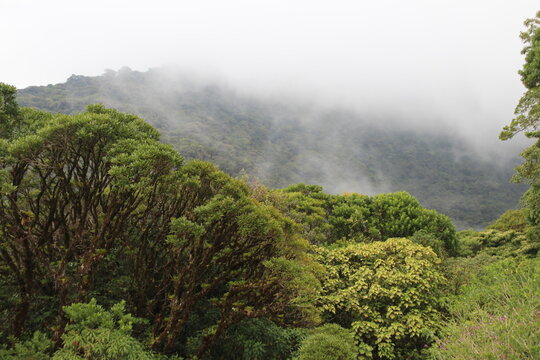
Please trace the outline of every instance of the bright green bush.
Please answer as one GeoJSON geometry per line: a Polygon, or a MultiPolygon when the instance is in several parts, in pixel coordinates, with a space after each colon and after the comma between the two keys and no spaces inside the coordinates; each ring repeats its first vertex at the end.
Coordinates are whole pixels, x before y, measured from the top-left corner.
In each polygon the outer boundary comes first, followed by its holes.
{"type": "Polygon", "coordinates": [[[7,360],[79,360],[83,359],[96,360],[162,360],[169,359],[181,360],[177,357],[168,358],[154,353],[132,335],[133,325],[143,321],[125,313],[125,303],[118,303],[108,310],[97,304],[96,300],[92,299],[89,303],[77,303],[64,308],[69,323],[66,327],[66,331],[62,336],[62,346],[50,356],[54,344],[44,333],[36,332],[31,339],[17,343],[10,349],[0,349],[0,359],[7,360]]]}
{"type": "Polygon", "coordinates": [[[351,331],[343,328],[336,324],[327,324],[314,330],[312,334],[303,341],[299,350],[297,360],[356,360],[357,350],[355,344],[354,335],[351,331]]]}
{"type": "Polygon", "coordinates": [[[70,323],[66,328],[66,333],[62,336],[63,347],[54,354],[52,360],[72,360],[81,359],[104,360],[156,360],[160,358],[149,350],[131,335],[133,324],[139,320],[126,313],[124,303],[116,304],[108,311],[96,303],[94,298],[88,304],[79,303],[66,307],[65,311],[70,323]]]}
{"type": "Polygon", "coordinates": [[[323,295],[320,300],[320,305],[324,312],[325,319],[353,330],[357,345],[358,359],[418,359],[422,351],[434,341],[441,322],[440,307],[441,289],[445,281],[439,269],[440,260],[431,249],[414,243],[406,239],[390,239],[386,241],[366,244],[355,244],[332,250],[319,248],[317,260],[327,269],[323,282],[323,295]]]}

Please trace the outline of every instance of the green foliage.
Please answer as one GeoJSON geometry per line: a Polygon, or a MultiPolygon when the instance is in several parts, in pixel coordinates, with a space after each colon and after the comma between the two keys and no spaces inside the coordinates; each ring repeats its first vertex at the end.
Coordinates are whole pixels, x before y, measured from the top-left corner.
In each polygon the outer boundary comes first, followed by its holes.
{"type": "Polygon", "coordinates": [[[367,244],[356,244],[332,250],[317,248],[318,261],[324,265],[327,271],[323,280],[323,295],[320,300],[320,305],[327,320],[353,329],[359,359],[418,359],[422,350],[433,342],[440,325],[440,296],[444,279],[438,268],[440,261],[432,250],[404,239],[391,239],[386,241],[367,244]]]}
{"type": "Polygon", "coordinates": [[[466,230],[459,233],[459,256],[473,256],[482,251],[487,254],[501,256],[505,257],[518,255],[535,256],[540,249],[540,242],[529,237],[523,232],[512,230],[501,231],[497,230],[487,230],[479,232],[471,230],[466,230]]]}
{"type": "Polygon", "coordinates": [[[527,221],[527,216],[528,210],[524,208],[522,209],[512,209],[508,210],[504,213],[495,221],[493,223],[486,227],[486,229],[492,229],[501,231],[505,231],[512,230],[520,232],[525,232],[528,224],[527,221]]]}
{"type": "MultiPolygon", "coordinates": [[[[425,229],[421,229],[413,234],[413,235],[409,237],[409,240],[415,243],[426,247],[430,247],[440,258],[446,258],[447,253],[444,242],[433,233],[431,233],[425,229]]],[[[456,251],[457,245],[452,245],[452,254],[455,255],[456,251]]]]}
{"type": "Polygon", "coordinates": [[[418,231],[422,230],[428,233],[433,234],[443,243],[444,247],[451,255],[455,254],[457,245],[455,229],[453,224],[447,216],[437,213],[436,211],[422,208],[418,201],[412,196],[404,191],[392,194],[380,194],[373,197],[373,213],[378,222],[378,229],[383,239],[394,237],[407,237],[413,235],[418,231]]]}
{"type": "MultiPolygon", "coordinates": [[[[522,70],[519,71],[522,82],[527,89],[527,91],[521,99],[515,111],[517,117],[513,119],[510,125],[506,126],[500,136],[504,140],[511,138],[518,132],[536,130],[540,121],[540,23],[540,10],[534,18],[527,19],[524,24],[528,29],[521,33],[521,38],[525,45],[521,53],[525,55],[525,62],[522,70]]],[[[534,133],[530,133],[532,137],[537,137],[534,133]]]]}
{"type": "MultiPolygon", "coordinates": [[[[526,207],[528,211],[528,221],[531,226],[528,228],[527,232],[529,239],[533,242],[540,243],[540,184],[535,184],[523,195],[523,202],[526,207]]],[[[540,148],[540,140],[536,145],[540,148]]],[[[539,176],[535,178],[540,180],[540,173],[539,176]]],[[[537,163],[535,159],[533,162],[537,163]]]]}
{"type": "Polygon", "coordinates": [[[219,359],[242,360],[281,360],[290,359],[293,353],[298,347],[304,336],[304,330],[295,328],[283,328],[278,326],[273,322],[266,319],[248,319],[230,327],[225,335],[209,351],[209,358],[219,359]]]}
{"type": "MultiPolygon", "coordinates": [[[[268,317],[282,324],[308,325],[318,321],[318,312],[313,303],[320,286],[314,275],[314,264],[307,252],[309,243],[297,234],[297,225],[270,205],[260,203],[251,197],[250,189],[240,180],[234,179],[207,162],[194,161],[184,164],[183,159],[171,146],[160,143],[158,132],[140,118],[98,105],[91,105],[85,112],[74,115],[54,115],[23,108],[21,121],[13,128],[12,139],[0,141],[0,281],[0,304],[13,308],[12,312],[1,311],[0,330],[23,340],[27,334],[48,327],[56,344],[65,336],[80,336],[83,330],[76,326],[102,329],[105,337],[123,330],[128,317],[121,314],[117,305],[108,313],[94,303],[65,307],[75,303],[83,303],[93,297],[107,305],[126,299],[126,306],[136,315],[150,320],[147,329],[153,350],[168,353],[184,351],[188,337],[187,326],[193,313],[206,312],[216,315],[206,319],[204,334],[195,353],[200,358],[231,325],[247,318],[268,317]],[[64,308],[74,323],[68,326],[64,308]]],[[[94,344],[84,351],[99,351],[99,356],[123,356],[120,349],[102,342],[98,350],[94,344]]]]}
{"type": "Polygon", "coordinates": [[[317,311],[311,303],[318,290],[318,282],[311,272],[311,260],[306,254],[308,243],[296,234],[296,226],[272,207],[260,204],[248,197],[248,188],[241,182],[230,178],[215,168],[203,162],[193,162],[185,167],[185,180],[190,189],[197,189],[206,182],[208,187],[215,189],[215,194],[207,201],[181,217],[171,220],[171,233],[167,239],[170,254],[167,258],[170,271],[175,275],[167,288],[167,305],[168,317],[157,324],[155,343],[165,343],[170,347],[174,346],[174,339],[187,319],[186,315],[196,308],[196,304],[208,294],[212,294],[211,302],[221,313],[218,320],[204,337],[201,348],[205,349],[213,342],[231,325],[247,317],[270,317],[285,323],[310,323],[317,320],[317,311]]]}
{"type": "Polygon", "coordinates": [[[376,195],[372,197],[356,193],[340,195],[332,195],[324,193],[321,186],[298,184],[276,192],[281,196],[268,200],[268,196],[260,194],[261,198],[265,198],[288,216],[303,226],[302,235],[314,244],[323,245],[330,245],[344,241],[363,242],[379,241],[394,237],[410,237],[415,241],[434,248],[439,253],[445,252],[455,256],[457,249],[457,241],[455,228],[449,218],[432,210],[423,208],[417,200],[409,193],[403,192],[376,195]]]}
{"type": "MultiPolygon", "coordinates": [[[[520,73],[522,81],[527,90],[520,100],[515,110],[515,117],[510,124],[502,130],[500,137],[503,141],[509,139],[519,132],[526,131],[526,137],[540,139],[540,134],[538,130],[540,124],[540,10],[535,17],[525,21],[526,31],[520,34],[525,46],[522,52],[525,56],[525,63],[520,73]]],[[[524,203],[528,210],[529,221],[532,226],[529,233],[530,240],[538,240],[540,236],[540,161],[540,140],[536,140],[534,144],[523,151],[521,155],[525,160],[521,165],[516,168],[516,173],[512,179],[516,182],[523,182],[532,185],[524,196],[524,203]]]]}
{"type": "Polygon", "coordinates": [[[354,335],[351,331],[343,328],[336,324],[327,324],[313,330],[311,334],[303,341],[300,348],[296,359],[301,360],[353,360],[357,359],[357,349],[355,344],[354,335]]]}
{"type": "Polygon", "coordinates": [[[9,269],[5,285],[15,296],[15,316],[3,323],[15,336],[21,336],[23,329],[34,330],[40,321],[54,322],[55,313],[61,316],[61,307],[85,299],[90,291],[106,284],[108,280],[94,277],[103,261],[110,252],[123,247],[131,230],[130,224],[138,220],[153,193],[163,184],[169,182],[175,171],[182,163],[182,159],[170,146],[158,143],[158,132],[138,117],[91,105],[86,112],[72,116],[63,115],[45,116],[40,112],[26,111],[18,129],[14,129],[15,138],[4,144],[0,156],[2,175],[0,202],[0,240],[1,266],[9,269]],[[33,308],[33,305],[48,298],[49,306],[57,306],[56,311],[33,308]],[[47,314],[49,318],[43,319],[42,314],[47,314]],[[137,163],[131,160],[137,156],[137,163]],[[132,155],[126,158],[126,152],[132,155]],[[129,170],[127,176],[121,177],[129,170]]]}
{"type": "Polygon", "coordinates": [[[490,264],[499,260],[499,256],[490,255],[485,252],[480,252],[478,255],[469,257],[460,257],[446,258],[442,265],[443,265],[443,272],[447,280],[444,290],[445,294],[450,296],[453,295],[457,295],[461,293],[464,286],[470,283],[475,276],[481,271],[481,269],[490,264]]]}
{"type": "Polygon", "coordinates": [[[527,31],[521,33],[521,38],[526,45],[526,47],[522,50],[522,54],[525,54],[525,63],[522,70],[519,71],[524,85],[529,89],[535,88],[540,86],[540,11],[536,14],[536,18],[527,19],[524,24],[527,28],[527,31]]]}
{"type": "Polygon", "coordinates": [[[18,342],[11,348],[0,348],[0,359],[7,360],[50,360],[49,354],[52,347],[52,341],[44,334],[40,332],[35,332],[32,338],[23,342],[18,342]]]}
{"type": "Polygon", "coordinates": [[[515,256],[523,256],[534,257],[540,250],[540,238],[534,235],[535,227],[531,227],[528,218],[530,211],[529,207],[517,210],[509,210],[483,231],[465,230],[458,233],[458,256],[475,256],[481,252],[489,255],[506,257],[515,256]]]}
{"type": "Polygon", "coordinates": [[[469,284],[464,287],[461,294],[453,299],[451,309],[452,320],[445,326],[443,339],[430,351],[433,359],[457,359],[461,360],[474,359],[538,359],[540,355],[540,347],[538,341],[540,334],[540,319],[539,315],[540,301],[540,262],[538,258],[526,260],[516,258],[501,260],[486,266],[469,284]]]}
{"type": "Polygon", "coordinates": [[[328,221],[332,225],[332,229],[331,233],[334,241],[341,239],[352,239],[358,242],[381,238],[380,232],[376,227],[377,220],[373,213],[372,204],[372,199],[366,195],[353,193],[345,195],[332,197],[334,204],[331,210],[328,221]]]}
{"type": "Polygon", "coordinates": [[[16,126],[19,121],[19,108],[15,98],[16,98],[16,88],[14,87],[0,82],[0,138],[10,138],[13,132],[13,128],[16,126]]]}
{"type": "Polygon", "coordinates": [[[299,224],[302,228],[302,233],[304,237],[314,244],[322,244],[333,241],[329,237],[329,232],[332,226],[328,221],[328,202],[331,196],[322,191],[322,187],[314,185],[296,184],[283,189],[283,196],[277,200],[279,201],[272,203],[284,213],[299,224]]]}
{"type": "Polygon", "coordinates": [[[80,303],[74,304],[65,308],[66,315],[70,321],[66,328],[66,333],[62,335],[63,347],[53,355],[52,360],[69,360],[82,359],[105,360],[140,360],[161,359],[132,337],[133,324],[139,320],[125,313],[125,303],[120,303],[115,305],[108,311],[96,303],[94,298],[88,304],[80,303]]]}

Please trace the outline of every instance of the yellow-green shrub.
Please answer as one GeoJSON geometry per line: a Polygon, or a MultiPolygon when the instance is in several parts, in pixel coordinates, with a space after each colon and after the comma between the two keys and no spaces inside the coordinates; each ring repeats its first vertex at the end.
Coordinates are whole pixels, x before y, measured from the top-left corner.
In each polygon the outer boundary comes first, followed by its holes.
{"type": "Polygon", "coordinates": [[[352,329],[355,335],[359,359],[397,359],[418,358],[423,349],[432,343],[439,328],[440,318],[440,296],[444,278],[439,270],[440,260],[432,249],[416,244],[406,239],[390,239],[386,241],[366,244],[355,244],[332,250],[317,248],[317,260],[324,265],[327,271],[323,282],[323,294],[319,301],[327,320],[352,329]]]}

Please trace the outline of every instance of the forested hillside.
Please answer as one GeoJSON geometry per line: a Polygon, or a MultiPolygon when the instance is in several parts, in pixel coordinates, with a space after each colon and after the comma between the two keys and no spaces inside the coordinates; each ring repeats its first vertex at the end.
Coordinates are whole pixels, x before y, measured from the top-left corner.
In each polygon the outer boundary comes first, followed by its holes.
{"type": "Polygon", "coordinates": [[[156,127],[162,135],[162,141],[172,144],[186,159],[200,159],[214,162],[224,171],[234,176],[245,174],[255,177],[267,186],[278,188],[299,182],[320,184],[329,192],[355,191],[371,195],[382,192],[406,190],[418,198],[423,205],[449,215],[460,228],[471,227],[478,228],[494,220],[507,209],[517,206],[519,198],[525,189],[524,185],[508,184],[517,160],[506,163],[477,154],[466,140],[446,131],[437,133],[426,129],[414,129],[394,126],[392,122],[366,118],[352,111],[304,105],[241,95],[219,82],[206,81],[169,69],[156,69],[145,72],[132,71],[125,67],[118,72],[110,71],[99,77],[71,76],[66,83],[18,90],[18,100],[23,105],[54,112],[72,114],[82,111],[90,103],[101,103],[119,110],[139,115],[156,127]]]}
{"type": "Polygon", "coordinates": [[[17,106],[14,88],[0,83],[0,356],[3,360],[146,359],[159,360],[202,359],[349,360],[360,359],[460,359],[490,355],[530,359],[538,358],[538,253],[540,246],[534,208],[508,211],[486,231],[457,232],[449,217],[424,207],[406,191],[371,196],[355,193],[327,194],[317,185],[296,184],[275,191],[260,184],[230,177],[210,163],[198,160],[186,161],[170,145],[159,142],[159,132],[139,117],[95,104],[75,115],[54,114],[17,106]],[[479,337],[470,339],[471,326],[479,337]]]}
{"type": "MultiPolygon", "coordinates": [[[[26,96],[39,101],[38,93],[70,86],[88,90],[88,96],[69,104],[49,98],[50,106],[76,113],[68,115],[18,106],[15,87],[0,83],[0,358],[8,360],[142,359],[157,360],[269,359],[280,360],[364,360],[539,359],[540,285],[538,254],[540,250],[539,140],[523,152],[524,163],[517,168],[516,179],[530,184],[521,209],[507,211],[483,231],[467,230],[458,232],[449,217],[424,206],[407,191],[369,195],[353,192],[327,194],[320,185],[293,184],[280,189],[271,189],[255,179],[232,177],[209,162],[185,159],[173,146],[160,141],[160,131],[139,117],[94,103],[77,113],[76,107],[95,99],[95,83],[110,77],[123,83],[152,75],[126,71],[97,78],[74,77],[64,86],[26,89],[26,96]]],[[[168,141],[192,156],[216,157],[229,172],[252,171],[279,185],[279,173],[309,175],[309,168],[323,170],[328,159],[338,164],[333,173],[361,159],[353,170],[363,175],[362,184],[372,190],[383,184],[385,173],[404,178],[417,168],[404,162],[413,153],[420,169],[433,166],[426,153],[439,161],[440,184],[452,183],[443,160],[455,167],[479,160],[450,158],[453,143],[422,140],[380,127],[347,126],[353,139],[350,143],[339,125],[352,115],[334,112],[307,122],[250,116],[266,109],[239,100],[243,115],[222,113],[235,97],[224,100],[219,90],[206,88],[208,103],[198,105],[201,89],[186,97],[185,91],[170,98],[153,94],[161,100],[184,99],[183,113],[153,113],[168,141]],[[273,145],[285,167],[267,160],[265,173],[261,161],[273,145]],[[370,148],[382,148],[387,152],[381,159],[369,159],[370,148]],[[345,152],[343,146],[352,146],[350,158],[332,158],[345,152]],[[209,144],[226,147],[223,151],[209,152],[209,144]],[[228,135],[243,134],[232,142],[227,148],[228,135]],[[240,163],[241,147],[250,155],[240,163]],[[354,138],[365,152],[354,150],[354,138]],[[204,108],[203,121],[195,117],[204,108]],[[171,120],[184,118],[182,126],[171,120]],[[298,146],[303,133],[308,139],[298,146]],[[218,130],[209,131],[210,121],[218,130]]],[[[523,35],[527,62],[521,73],[527,91],[517,109],[517,116],[500,135],[505,140],[524,130],[529,138],[538,139],[540,12],[523,35]]],[[[136,105],[148,110],[147,104],[156,101],[141,88],[136,105]]],[[[124,93],[112,88],[114,99],[121,100],[124,93]]],[[[487,175],[496,168],[485,165],[487,175]]]]}
{"type": "Polygon", "coordinates": [[[415,360],[540,359],[540,13],[526,22],[521,36],[525,63],[519,73],[526,90],[499,138],[508,141],[520,133],[530,140],[512,177],[518,185],[509,185],[513,163],[510,157],[479,153],[473,144],[450,129],[416,128],[390,119],[365,117],[351,110],[243,95],[219,82],[203,80],[164,68],[141,72],[125,69],[95,77],[71,76],[66,83],[19,90],[0,81],[0,360],[415,360]]]}

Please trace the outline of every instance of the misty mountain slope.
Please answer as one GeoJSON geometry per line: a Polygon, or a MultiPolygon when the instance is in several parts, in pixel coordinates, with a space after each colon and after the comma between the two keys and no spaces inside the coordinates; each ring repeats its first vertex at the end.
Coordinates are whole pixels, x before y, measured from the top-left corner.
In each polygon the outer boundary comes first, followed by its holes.
{"type": "Polygon", "coordinates": [[[507,209],[516,206],[525,187],[508,183],[516,163],[497,164],[475,154],[465,140],[448,133],[436,134],[427,130],[399,128],[383,122],[365,118],[355,113],[341,109],[324,109],[240,95],[224,85],[158,69],[142,73],[125,68],[117,72],[110,71],[99,77],[72,76],[65,83],[40,87],[30,87],[19,91],[18,98],[21,105],[34,107],[54,112],[73,113],[83,110],[87,104],[96,102],[141,116],[161,131],[163,141],[173,144],[185,158],[199,158],[217,163],[225,171],[235,175],[246,172],[271,187],[283,187],[292,183],[303,182],[323,185],[328,192],[352,191],[369,194],[407,189],[425,205],[450,216],[459,227],[479,227],[494,220],[507,209]]]}

